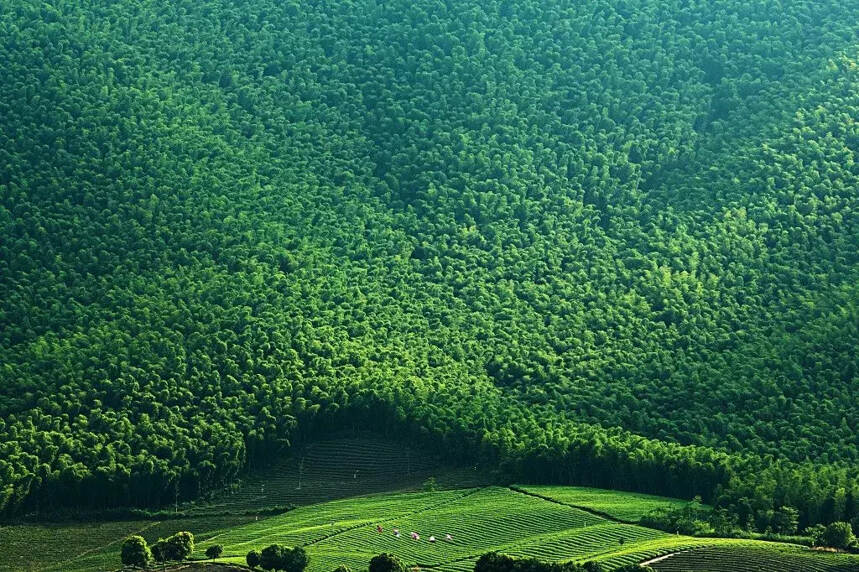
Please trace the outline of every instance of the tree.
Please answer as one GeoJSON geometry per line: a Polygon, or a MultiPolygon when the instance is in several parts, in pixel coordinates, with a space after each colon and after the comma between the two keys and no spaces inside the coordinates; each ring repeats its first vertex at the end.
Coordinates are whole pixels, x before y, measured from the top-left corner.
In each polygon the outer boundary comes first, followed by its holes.
{"type": "Polygon", "coordinates": [[[188,558],[194,551],[194,538],[192,533],[186,531],[182,531],[175,534],[167,539],[167,560],[183,561],[188,558]]]}
{"type": "Polygon", "coordinates": [[[376,556],[371,559],[369,565],[369,572],[405,572],[405,568],[399,559],[394,554],[384,553],[376,556]]]}
{"type": "Polygon", "coordinates": [[[435,477],[431,476],[424,481],[423,486],[423,490],[427,492],[432,492],[437,490],[437,482],[435,477]]]}
{"type": "Polygon", "coordinates": [[[351,572],[350,568],[348,566],[341,564],[333,571],[336,572],[351,572]]]}
{"type": "Polygon", "coordinates": [[[255,550],[252,550],[247,553],[246,558],[246,562],[249,567],[253,569],[260,565],[261,561],[261,555],[259,551],[255,550]]]}
{"type": "Polygon", "coordinates": [[[121,560],[123,564],[127,566],[146,567],[151,561],[153,557],[152,553],[145,539],[140,536],[134,535],[125,539],[121,547],[121,560]]]}
{"type": "Polygon", "coordinates": [[[262,550],[260,554],[260,560],[259,565],[265,570],[284,570],[284,554],[287,549],[283,546],[279,544],[272,544],[262,550]]]}
{"type": "Polygon", "coordinates": [[[283,555],[282,564],[283,569],[287,572],[304,572],[309,562],[309,558],[305,550],[301,547],[294,547],[293,549],[284,551],[283,555]]]}
{"type": "Polygon", "coordinates": [[[772,520],[772,528],[774,532],[787,535],[795,534],[798,528],[799,516],[799,511],[793,507],[787,506],[782,506],[774,512],[772,520]]]}
{"type": "Polygon", "coordinates": [[[206,556],[213,560],[221,556],[223,552],[223,546],[219,544],[215,544],[207,548],[205,552],[206,556]]]}
{"type": "Polygon", "coordinates": [[[834,548],[845,549],[849,548],[854,545],[856,540],[850,523],[846,522],[835,522],[830,524],[826,527],[822,537],[822,543],[826,546],[834,548]]]}
{"type": "Polygon", "coordinates": [[[824,535],[826,531],[826,527],[821,524],[817,524],[806,528],[803,532],[804,535],[810,537],[812,546],[821,546],[824,542],[824,535]]]}
{"type": "Polygon", "coordinates": [[[516,567],[515,562],[511,557],[494,552],[490,552],[483,555],[476,561],[474,571],[477,572],[513,572],[516,567]]]}

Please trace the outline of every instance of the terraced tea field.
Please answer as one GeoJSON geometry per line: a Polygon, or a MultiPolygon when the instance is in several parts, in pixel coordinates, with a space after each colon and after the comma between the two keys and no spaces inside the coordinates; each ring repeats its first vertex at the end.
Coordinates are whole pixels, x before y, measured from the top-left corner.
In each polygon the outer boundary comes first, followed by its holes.
{"type": "MultiPolygon", "coordinates": [[[[443,491],[374,494],[305,506],[275,517],[222,517],[204,516],[163,522],[94,524],[54,528],[44,534],[46,543],[52,533],[66,540],[67,558],[52,553],[53,562],[44,559],[26,567],[0,551],[0,570],[32,570],[76,572],[113,570],[119,567],[119,544],[124,535],[137,531],[150,540],[187,528],[198,537],[197,555],[214,543],[225,546],[223,561],[242,564],[247,551],[274,543],[304,546],[311,557],[308,572],[329,572],[342,563],[355,570],[364,570],[370,558],[381,552],[393,552],[407,564],[447,572],[469,572],[480,555],[492,550],[520,557],[534,557],[549,561],[599,561],[609,569],[625,564],[644,561],[677,552],[681,553],[653,563],[658,570],[677,572],[681,570],[710,571],[714,562],[723,567],[712,568],[712,572],[738,572],[753,569],[787,572],[845,572],[859,569],[859,557],[820,554],[794,547],[749,540],[695,538],[670,534],[600,516],[588,511],[605,509],[612,501],[606,491],[595,491],[592,496],[600,501],[593,507],[583,503],[589,492],[581,488],[575,497],[569,487],[540,487],[543,498],[507,487],[483,487],[443,491]],[[88,528],[105,534],[90,534],[87,546],[72,544],[88,528]],[[586,511],[549,498],[573,500],[586,511]],[[419,533],[420,539],[410,539],[410,532],[419,533]],[[750,561],[765,567],[748,568],[750,561]],[[399,528],[400,538],[392,533],[399,528]]],[[[8,542],[21,527],[0,528],[0,540],[8,542]]],[[[679,501],[660,499],[671,505],[679,501]]],[[[661,501],[651,497],[650,505],[661,501]]]]}
{"type": "Polygon", "coordinates": [[[742,570],[752,570],[760,572],[780,572],[784,570],[801,570],[807,572],[857,572],[859,565],[854,557],[846,555],[822,552],[813,552],[790,546],[780,546],[764,548],[749,546],[731,547],[710,546],[681,552],[649,564],[658,572],[734,572],[742,570]]]}
{"type": "MultiPolygon", "coordinates": [[[[304,545],[311,558],[309,572],[328,572],[343,563],[354,569],[364,569],[372,556],[382,552],[393,552],[408,565],[454,572],[471,571],[476,559],[485,552],[497,551],[519,557],[534,557],[549,561],[599,561],[609,569],[628,563],[639,562],[677,551],[710,547],[726,551],[747,548],[779,556],[781,545],[747,540],[697,538],[675,535],[631,524],[614,521],[562,503],[503,487],[432,493],[387,494],[333,502],[304,508],[260,522],[238,527],[201,544],[200,550],[212,543],[224,544],[226,560],[241,562],[247,551],[275,542],[304,545]],[[420,534],[420,540],[410,538],[411,531],[420,534]],[[400,538],[393,534],[394,528],[401,532],[400,538]],[[428,541],[434,535],[436,542],[428,541]]],[[[801,572],[806,568],[794,566],[801,561],[778,561],[783,572],[801,572]]],[[[814,559],[816,554],[796,548],[789,553],[814,559]]],[[[559,496],[570,498],[571,491],[567,487],[558,489],[559,496]]],[[[607,504],[607,491],[596,491],[595,496],[607,504]]],[[[650,505],[657,504],[660,499],[652,497],[647,500],[650,505]]],[[[678,504],[674,499],[662,499],[662,503],[678,504]]],[[[543,488],[542,492],[553,495],[553,488],[543,488]]],[[[849,560],[859,567],[858,557],[849,560]]]]}
{"type": "Polygon", "coordinates": [[[676,509],[687,505],[688,501],[644,494],[583,487],[519,485],[514,488],[542,497],[573,506],[586,507],[615,519],[630,522],[637,522],[645,515],[657,509],[676,509]]]}

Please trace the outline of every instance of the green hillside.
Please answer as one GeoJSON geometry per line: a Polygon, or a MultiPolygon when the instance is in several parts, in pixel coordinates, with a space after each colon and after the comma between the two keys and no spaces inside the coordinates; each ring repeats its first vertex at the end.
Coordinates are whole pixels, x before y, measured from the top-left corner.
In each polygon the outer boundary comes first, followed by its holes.
{"type": "Polygon", "coordinates": [[[154,507],[198,498],[276,463],[294,447],[335,429],[365,429],[429,448],[449,462],[500,470],[518,482],[595,486],[702,500],[730,511],[738,529],[767,530],[782,505],[800,510],[799,525],[859,519],[859,130],[859,4],[854,0],[594,0],[316,0],[179,0],[164,6],[136,0],[19,0],[0,12],[0,514],[51,513],[61,508],[154,507]]]}
{"type": "MultiPolygon", "coordinates": [[[[599,561],[608,569],[678,552],[658,563],[660,567],[693,562],[722,564],[718,571],[745,571],[741,564],[746,560],[786,572],[857,570],[859,556],[824,554],[794,546],[747,540],[687,537],[609,520],[573,507],[501,487],[490,487],[436,492],[388,493],[345,499],[301,507],[281,515],[216,527],[213,519],[207,529],[199,529],[196,555],[215,543],[224,545],[222,562],[243,563],[247,552],[275,543],[305,547],[310,557],[309,572],[329,572],[344,563],[354,570],[364,570],[371,557],[385,551],[396,555],[408,566],[452,571],[471,572],[478,557],[487,551],[497,551],[516,557],[533,557],[545,561],[599,561]],[[420,535],[420,540],[412,540],[408,535],[413,531],[420,535]],[[401,537],[394,536],[394,529],[400,530],[401,537]]],[[[82,550],[71,528],[57,528],[54,540],[43,539],[44,546],[64,543],[68,552],[64,557],[55,553],[52,565],[45,558],[37,570],[73,572],[117,569],[119,561],[119,545],[125,534],[116,529],[112,538],[106,525],[93,526],[91,538],[99,537],[104,546],[82,550]]],[[[151,542],[180,530],[194,530],[207,522],[197,519],[161,522],[138,531],[151,542]]],[[[603,503],[612,500],[608,493],[583,489],[578,499],[588,511],[588,494],[600,496],[603,503]]],[[[17,570],[13,554],[0,556],[0,570],[17,570]]],[[[672,507],[678,500],[648,496],[641,500],[672,507]]],[[[635,500],[628,495],[619,495],[615,502],[635,500]]],[[[559,495],[571,496],[569,488],[557,490],[559,495]]]]}

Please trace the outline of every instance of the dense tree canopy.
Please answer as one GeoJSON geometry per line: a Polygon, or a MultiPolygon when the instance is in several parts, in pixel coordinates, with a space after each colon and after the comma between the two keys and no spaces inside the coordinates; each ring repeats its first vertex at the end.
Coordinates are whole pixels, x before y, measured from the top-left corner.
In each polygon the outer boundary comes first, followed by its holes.
{"type": "Polygon", "coordinates": [[[155,505],[208,491],[313,433],[350,422],[396,432],[528,478],[685,495],[724,505],[749,524],[783,506],[800,509],[799,526],[859,517],[859,351],[859,130],[858,5],[844,0],[667,0],[456,0],[177,1],[161,8],[138,0],[21,0],[0,16],[0,513],[76,506],[155,505]]]}

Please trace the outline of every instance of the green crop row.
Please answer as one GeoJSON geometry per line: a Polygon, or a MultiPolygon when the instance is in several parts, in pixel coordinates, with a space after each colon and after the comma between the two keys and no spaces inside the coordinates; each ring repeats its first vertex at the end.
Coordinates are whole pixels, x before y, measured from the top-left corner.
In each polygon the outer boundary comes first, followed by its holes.
{"type": "Polygon", "coordinates": [[[550,486],[522,485],[516,487],[529,493],[552,499],[569,505],[586,507],[624,521],[636,522],[645,515],[655,510],[680,508],[686,505],[688,501],[652,495],[584,487],[566,487],[550,486]]]}
{"type": "Polygon", "coordinates": [[[859,562],[856,558],[842,554],[823,553],[795,547],[771,546],[765,548],[748,546],[737,546],[727,549],[723,546],[709,546],[678,553],[652,564],[653,568],[660,572],[740,572],[748,570],[755,570],[761,572],[783,572],[787,571],[808,572],[854,572],[859,569],[859,562]]]}

